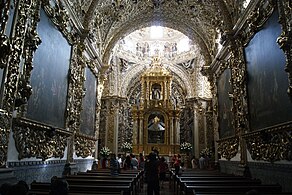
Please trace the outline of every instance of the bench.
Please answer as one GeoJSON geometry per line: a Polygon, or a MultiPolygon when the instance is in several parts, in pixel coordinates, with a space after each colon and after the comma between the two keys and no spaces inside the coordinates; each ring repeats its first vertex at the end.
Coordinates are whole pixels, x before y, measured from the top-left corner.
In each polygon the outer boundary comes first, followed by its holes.
{"type": "Polygon", "coordinates": [[[184,186],[183,194],[186,195],[200,194],[207,193],[245,193],[250,190],[254,189],[258,191],[263,194],[270,194],[281,193],[282,189],[280,185],[274,184],[276,185],[254,185],[250,186],[238,185],[220,185],[216,186],[212,185],[190,185],[185,183],[184,186]]]}
{"type": "Polygon", "coordinates": [[[121,174],[117,176],[112,176],[108,174],[103,175],[103,174],[88,173],[84,172],[80,172],[80,173],[76,175],[72,175],[66,176],[66,179],[72,178],[79,179],[92,179],[99,180],[97,179],[108,180],[113,180],[111,181],[120,180],[126,180],[133,179],[133,186],[135,186],[137,192],[138,191],[143,187],[143,180],[142,176],[135,174],[129,174],[131,175],[125,174],[121,174]]]}
{"type": "Polygon", "coordinates": [[[173,182],[174,190],[175,191],[177,187],[178,187],[181,182],[189,180],[199,180],[204,181],[221,180],[229,180],[231,181],[240,180],[242,181],[253,180],[247,177],[238,176],[234,176],[228,175],[229,176],[223,175],[217,175],[209,176],[211,175],[205,176],[178,176],[176,175],[172,182],[173,182]]]}
{"type": "MultiPolygon", "coordinates": [[[[126,184],[120,184],[118,185],[112,181],[112,184],[104,185],[100,183],[91,185],[81,184],[69,184],[69,193],[78,193],[95,194],[106,193],[110,194],[112,193],[116,194],[131,195],[133,194],[133,189],[131,183],[126,184]]],[[[31,189],[28,194],[35,194],[39,195],[44,194],[48,194],[51,188],[51,183],[39,182],[32,182],[31,185],[31,189]]]]}

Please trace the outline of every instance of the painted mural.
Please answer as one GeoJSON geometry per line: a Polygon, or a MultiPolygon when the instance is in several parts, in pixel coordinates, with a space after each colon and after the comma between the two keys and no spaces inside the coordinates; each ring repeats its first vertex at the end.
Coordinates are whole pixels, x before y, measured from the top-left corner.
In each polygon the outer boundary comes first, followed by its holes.
{"type": "Polygon", "coordinates": [[[95,120],[96,116],[95,112],[96,104],[96,78],[89,68],[85,68],[85,73],[86,79],[84,85],[86,90],[84,98],[83,97],[81,116],[81,126],[80,131],[85,134],[88,135],[94,136],[95,128],[95,120]]]}
{"type": "Polygon", "coordinates": [[[278,17],[277,13],[274,13],[264,26],[263,29],[256,34],[245,49],[245,55],[247,64],[248,80],[249,111],[250,115],[250,122],[251,130],[256,130],[292,120],[292,105],[287,93],[288,83],[288,77],[285,71],[285,57],[283,52],[279,47],[276,41],[281,32],[281,28],[278,22],[278,17]]]}
{"type": "Polygon", "coordinates": [[[219,114],[218,118],[219,124],[219,130],[220,138],[224,138],[226,137],[233,136],[235,131],[234,130],[232,123],[234,116],[233,117],[232,106],[232,101],[229,96],[229,93],[233,92],[232,91],[232,87],[230,83],[231,76],[231,72],[230,69],[226,69],[221,75],[219,79],[218,80],[218,106],[219,114]]]}
{"type": "Polygon", "coordinates": [[[42,9],[41,14],[41,18],[37,30],[42,42],[36,52],[34,58],[34,68],[31,75],[31,83],[33,91],[28,103],[26,117],[30,119],[57,127],[64,128],[65,118],[64,120],[64,115],[66,107],[66,100],[68,84],[68,73],[70,61],[71,47],[63,36],[61,32],[58,31],[50,20],[42,9]]]}

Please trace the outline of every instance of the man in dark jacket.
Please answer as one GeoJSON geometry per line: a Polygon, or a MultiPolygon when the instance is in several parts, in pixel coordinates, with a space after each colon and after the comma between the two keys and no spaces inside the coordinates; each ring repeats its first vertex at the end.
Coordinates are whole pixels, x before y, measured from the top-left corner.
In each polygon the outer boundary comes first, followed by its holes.
{"type": "Polygon", "coordinates": [[[150,153],[149,155],[149,159],[145,164],[145,170],[147,185],[147,195],[153,195],[153,191],[155,195],[159,195],[159,162],[156,158],[156,154],[154,153],[150,153]]]}

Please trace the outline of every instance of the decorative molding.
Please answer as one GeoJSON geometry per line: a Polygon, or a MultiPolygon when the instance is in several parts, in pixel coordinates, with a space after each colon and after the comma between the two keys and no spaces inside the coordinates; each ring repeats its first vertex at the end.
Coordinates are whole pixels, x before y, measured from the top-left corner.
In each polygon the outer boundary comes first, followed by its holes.
{"type": "Polygon", "coordinates": [[[0,110],[0,146],[1,144],[0,151],[0,167],[4,167],[6,166],[7,154],[8,146],[9,136],[10,130],[9,132],[10,126],[10,120],[9,116],[7,112],[3,110],[0,110]]]}
{"type": "Polygon", "coordinates": [[[282,32],[280,36],[278,37],[277,42],[282,50],[283,50],[286,56],[286,68],[285,70],[288,74],[289,85],[287,91],[287,92],[292,100],[292,29],[292,4],[290,0],[278,0],[279,20],[279,22],[282,26],[282,32]]]}
{"type": "Polygon", "coordinates": [[[95,137],[90,136],[78,133],[75,134],[75,140],[74,138],[75,144],[75,152],[78,157],[82,157],[83,158],[93,155],[93,154],[95,151],[95,144],[97,140],[95,137]]]}
{"type": "Polygon", "coordinates": [[[64,35],[67,39],[69,43],[73,45],[78,39],[78,36],[72,20],[71,20],[67,10],[65,9],[65,5],[61,2],[63,1],[55,1],[55,3],[53,7],[51,4],[52,1],[46,0],[41,0],[42,4],[42,6],[47,15],[49,16],[51,20],[56,26],[64,35]]]}
{"type": "Polygon", "coordinates": [[[54,157],[57,158],[63,158],[65,149],[67,145],[67,137],[70,136],[70,132],[68,132],[62,129],[59,129],[30,120],[23,118],[18,118],[13,120],[13,126],[12,126],[14,134],[13,135],[15,142],[16,148],[19,154],[18,157],[19,160],[26,158],[34,157],[39,158],[43,160],[54,157]]]}
{"type": "MultiPolygon", "coordinates": [[[[27,15],[29,16],[29,23],[24,39],[24,43],[23,52],[22,56],[24,60],[23,68],[18,82],[18,87],[17,96],[15,100],[15,107],[17,108],[24,104],[27,104],[27,102],[29,98],[32,93],[32,88],[30,84],[31,70],[32,72],[33,66],[33,55],[36,50],[41,43],[41,40],[37,32],[37,24],[40,19],[40,1],[35,1],[31,6],[30,11],[27,15]]],[[[24,106],[18,110],[22,111],[21,116],[23,116],[25,111],[26,111],[26,107],[24,106]]]]}
{"type": "Polygon", "coordinates": [[[0,59],[0,68],[5,68],[7,65],[9,55],[11,51],[11,47],[10,40],[5,33],[5,28],[6,30],[7,23],[9,16],[9,9],[10,1],[6,0],[8,1],[4,1],[1,3],[0,18],[0,44],[1,42],[0,49],[0,54],[1,52],[0,59]]]}
{"type": "Polygon", "coordinates": [[[238,153],[239,141],[239,137],[235,136],[233,137],[217,140],[218,146],[218,152],[221,156],[222,157],[227,159],[228,160],[229,160],[234,157],[238,153]]]}
{"type": "Polygon", "coordinates": [[[262,160],[266,161],[273,162],[281,160],[286,160],[291,161],[292,159],[291,147],[292,141],[292,121],[282,124],[281,124],[249,133],[243,135],[243,137],[246,141],[248,149],[251,155],[252,159],[257,160],[262,160]]]}
{"type": "MultiPolygon", "coordinates": [[[[21,57],[23,52],[23,47],[25,40],[26,31],[28,27],[27,21],[30,17],[26,14],[30,12],[30,7],[26,5],[26,2],[20,1],[17,8],[15,8],[15,12],[18,13],[16,22],[15,23],[15,29],[13,29],[13,35],[10,41],[10,45],[8,39],[6,39],[1,34],[1,39],[6,41],[2,47],[2,44],[0,48],[8,51],[3,53],[3,59],[1,55],[1,64],[3,60],[6,64],[6,75],[4,75],[6,79],[4,83],[4,87],[2,103],[2,108],[5,114],[1,116],[1,120],[5,120],[4,124],[9,124],[9,126],[3,125],[7,129],[3,130],[1,127],[3,134],[3,138],[10,134],[10,128],[12,117],[12,113],[14,109],[14,105],[15,99],[17,92],[18,83],[19,71],[20,70],[19,65],[21,61],[21,57]]],[[[8,141],[3,141],[4,144],[2,148],[3,156],[0,160],[1,160],[1,165],[3,166],[7,157],[8,141]]],[[[32,4],[33,6],[35,2],[33,0],[32,4]]]]}
{"type": "Polygon", "coordinates": [[[262,28],[265,23],[269,18],[275,9],[275,1],[273,0],[262,0],[258,2],[258,3],[254,8],[254,10],[250,11],[243,26],[242,27],[240,35],[238,34],[241,38],[244,47],[245,46],[246,46],[256,33],[262,28]]]}
{"type": "Polygon", "coordinates": [[[8,167],[11,168],[17,167],[34,166],[44,165],[55,164],[65,164],[66,162],[66,160],[47,160],[43,161],[11,161],[7,162],[8,167]]]}

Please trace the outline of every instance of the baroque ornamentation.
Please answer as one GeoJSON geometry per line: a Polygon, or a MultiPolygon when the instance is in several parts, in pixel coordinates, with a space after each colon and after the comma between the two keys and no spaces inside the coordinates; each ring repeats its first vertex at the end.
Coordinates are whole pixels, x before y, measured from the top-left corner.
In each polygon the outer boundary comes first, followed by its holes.
{"type": "Polygon", "coordinates": [[[4,68],[7,66],[7,62],[11,49],[10,41],[5,32],[6,27],[8,18],[9,8],[10,1],[2,1],[0,4],[1,5],[0,16],[0,44],[1,42],[0,49],[0,68],[4,68]]]}
{"type": "Polygon", "coordinates": [[[291,98],[292,100],[292,43],[291,45],[292,39],[292,8],[291,1],[287,0],[282,0],[284,1],[276,1],[278,2],[279,12],[279,21],[282,26],[282,32],[278,39],[277,38],[277,42],[282,50],[283,50],[286,56],[286,69],[285,69],[288,74],[289,84],[287,91],[291,98]]]}
{"type": "MultiPolygon", "coordinates": [[[[27,27],[26,23],[28,19],[28,15],[25,13],[28,13],[30,8],[25,2],[21,1],[18,5],[18,19],[15,24],[14,35],[10,41],[10,46],[8,41],[1,32],[1,39],[5,40],[4,44],[1,48],[9,51],[2,53],[1,59],[1,63],[4,62],[7,64],[6,67],[7,71],[6,75],[6,80],[4,84],[4,90],[3,103],[2,108],[6,114],[1,116],[5,116],[2,120],[8,119],[10,125],[12,118],[12,113],[14,106],[14,102],[17,90],[17,84],[19,72],[19,66],[24,42],[24,38],[27,27]],[[9,53],[9,60],[8,60],[8,55],[9,53]]],[[[1,160],[1,165],[3,165],[5,160],[7,159],[7,155],[8,141],[5,141],[6,135],[9,135],[10,131],[10,127],[7,126],[5,130],[1,128],[3,132],[3,138],[4,140],[1,149],[4,155],[1,160]]]]}
{"type": "Polygon", "coordinates": [[[188,142],[192,143],[193,138],[192,136],[192,132],[194,128],[194,112],[192,108],[192,106],[188,106],[182,110],[180,117],[180,138],[181,142],[188,142]]]}
{"type": "Polygon", "coordinates": [[[22,73],[19,80],[18,85],[18,91],[17,96],[15,102],[15,107],[19,107],[24,104],[26,104],[32,92],[32,88],[30,85],[30,80],[31,72],[33,68],[33,55],[34,53],[37,49],[41,42],[39,35],[38,37],[37,28],[37,23],[39,22],[40,18],[40,1],[35,1],[35,3],[31,5],[30,11],[28,14],[30,17],[30,22],[26,32],[24,44],[23,53],[22,55],[25,60],[23,67],[22,73]]]}
{"type": "Polygon", "coordinates": [[[262,27],[268,19],[269,17],[273,12],[275,8],[275,4],[273,0],[267,0],[269,1],[263,0],[261,0],[256,6],[255,10],[252,10],[249,14],[246,20],[243,28],[244,30],[244,32],[242,32],[242,39],[244,46],[246,46],[252,38],[262,27]]]}
{"type": "Polygon", "coordinates": [[[218,141],[218,152],[221,156],[222,157],[227,159],[228,160],[229,160],[234,157],[238,152],[239,142],[239,138],[237,137],[232,137],[230,138],[222,139],[218,141]]]}
{"type": "Polygon", "coordinates": [[[9,132],[10,126],[10,120],[9,116],[7,112],[3,110],[0,110],[0,145],[0,167],[5,167],[7,158],[7,152],[8,146],[9,136],[10,130],[9,132]]]}
{"type": "Polygon", "coordinates": [[[16,27],[14,30],[14,36],[11,41],[11,50],[14,51],[10,54],[10,58],[7,67],[7,73],[4,92],[3,105],[3,109],[7,111],[10,116],[14,106],[14,99],[16,94],[17,88],[17,83],[19,71],[20,58],[21,58],[22,51],[25,38],[24,38],[27,27],[26,22],[27,21],[29,17],[26,13],[30,13],[29,12],[30,7],[24,2],[20,2],[18,8],[19,13],[19,17],[16,23],[16,27]]]}
{"type": "Polygon", "coordinates": [[[70,44],[75,44],[73,43],[77,41],[77,34],[73,26],[74,26],[64,5],[63,5],[62,1],[55,1],[55,5],[53,6],[50,5],[51,1],[47,0],[40,0],[42,1],[42,5],[46,13],[51,19],[51,20],[65,36],[70,44]]]}
{"type": "Polygon", "coordinates": [[[292,122],[287,123],[276,126],[269,128],[264,129],[254,132],[243,135],[243,136],[247,143],[247,147],[251,155],[252,159],[257,160],[262,160],[266,161],[273,162],[281,160],[285,160],[292,161],[292,154],[291,150],[292,146],[292,122]]]}
{"type": "Polygon", "coordinates": [[[247,102],[248,97],[247,96],[247,88],[246,90],[247,83],[246,79],[247,75],[245,62],[244,59],[244,55],[242,46],[240,41],[235,41],[231,47],[230,46],[230,51],[231,55],[230,56],[229,61],[231,68],[232,81],[233,91],[232,97],[234,106],[233,107],[235,115],[235,121],[236,133],[239,134],[241,130],[243,132],[248,130],[248,124],[247,111],[248,107],[247,102]]]}
{"type": "Polygon", "coordinates": [[[80,123],[80,115],[82,108],[82,100],[84,95],[83,90],[83,84],[85,80],[84,71],[85,65],[85,61],[82,56],[82,53],[84,48],[82,43],[73,46],[73,56],[71,59],[71,61],[69,73],[69,84],[67,110],[66,112],[67,116],[67,126],[71,129],[69,130],[77,132],[79,131],[80,123]]]}
{"type": "Polygon", "coordinates": [[[34,121],[22,118],[18,118],[13,121],[13,129],[14,133],[13,136],[15,140],[16,148],[18,152],[18,159],[20,160],[26,158],[32,158],[30,157],[40,158],[43,160],[53,157],[58,158],[63,158],[65,149],[67,145],[67,137],[71,135],[63,130],[41,124],[39,124],[34,121]]]}
{"type": "Polygon", "coordinates": [[[95,150],[95,145],[97,140],[94,137],[82,135],[78,133],[76,134],[75,135],[75,140],[74,138],[75,144],[75,151],[77,156],[79,157],[83,157],[84,158],[93,155],[93,152],[98,152],[96,151],[95,150]]]}

